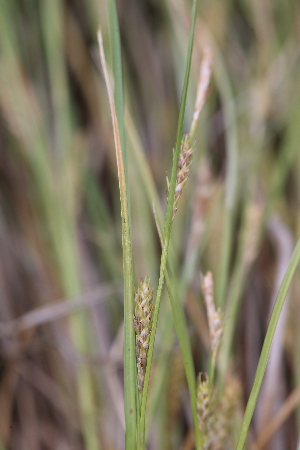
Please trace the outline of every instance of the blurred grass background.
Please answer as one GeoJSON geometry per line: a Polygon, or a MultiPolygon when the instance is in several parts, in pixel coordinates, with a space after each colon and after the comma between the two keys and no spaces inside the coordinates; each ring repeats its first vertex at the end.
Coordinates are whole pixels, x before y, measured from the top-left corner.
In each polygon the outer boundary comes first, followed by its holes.
{"type": "MultiPolygon", "coordinates": [[[[0,0],[0,446],[1,450],[72,449],[122,449],[124,444],[122,325],[123,319],[121,226],[118,187],[111,121],[96,41],[96,29],[100,23],[109,56],[107,9],[105,0],[0,0]]],[[[217,302],[223,309],[225,330],[218,371],[220,384],[228,374],[239,378],[243,388],[242,407],[248,399],[272,305],[300,230],[300,124],[300,4],[295,0],[227,0],[199,1],[197,26],[186,121],[187,129],[191,121],[201,58],[206,45],[212,50],[214,61],[210,95],[199,125],[191,177],[180,200],[172,237],[173,288],[185,305],[196,370],[207,371],[208,328],[200,288],[200,271],[213,271],[217,302]]],[[[166,200],[166,172],[170,172],[184,71],[191,6],[189,0],[127,0],[118,4],[124,66],[128,164],[130,180],[134,261],[137,280],[148,274],[157,285],[160,248],[152,212],[151,198],[158,199],[164,211],[166,200]]],[[[299,301],[300,287],[298,271],[280,321],[247,445],[251,449],[293,450],[299,447],[300,418],[298,409],[300,376],[299,301]],[[286,420],[266,444],[260,444],[272,418],[286,407],[285,400],[290,393],[295,400],[286,420]]],[[[167,294],[162,305],[148,407],[149,449],[192,449],[191,422],[186,384],[167,294]]],[[[233,448],[239,426],[238,421],[225,448],[233,448]]]]}

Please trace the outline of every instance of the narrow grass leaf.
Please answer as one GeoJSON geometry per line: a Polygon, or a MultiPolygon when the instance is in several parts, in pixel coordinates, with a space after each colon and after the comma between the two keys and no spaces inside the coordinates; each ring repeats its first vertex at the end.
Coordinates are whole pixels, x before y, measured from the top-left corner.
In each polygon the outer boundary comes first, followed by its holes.
{"type": "Polygon", "coordinates": [[[127,191],[127,195],[129,210],[130,212],[130,198],[128,180],[128,175],[126,151],[125,127],[124,112],[124,100],[123,85],[122,62],[120,32],[119,28],[117,8],[115,0],[108,0],[108,7],[109,29],[110,42],[112,59],[112,65],[114,80],[114,96],[116,112],[118,122],[121,146],[122,150],[126,183],[127,191]]]}
{"type": "Polygon", "coordinates": [[[243,450],[245,443],[247,434],[253,414],[259,392],[263,378],[276,328],[284,302],[293,276],[300,259],[300,238],[299,238],[290,261],[280,288],[278,294],[272,313],[267,331],[259,361],[253,385],[247,405],[242,426],[236,450],[243,450]]]}
{"type": "Polygon", "coordinates": [[[100,53],[100,57],[107,89],[112,117],[118,172],[121,207],[122,229],[123,260],[124,282],[124,388],[125,420],[126,424],[125,443],[127,450],[134,450],[136,446],[136,379],[135,337],[133,320],[134,308],[134,293],[133,270],[130,223],[129,214],[126,184],[121,142],[113,92],[110,82],[107,69],[103,46],[101,31],[98,29],[98,41],[100,53]]]}

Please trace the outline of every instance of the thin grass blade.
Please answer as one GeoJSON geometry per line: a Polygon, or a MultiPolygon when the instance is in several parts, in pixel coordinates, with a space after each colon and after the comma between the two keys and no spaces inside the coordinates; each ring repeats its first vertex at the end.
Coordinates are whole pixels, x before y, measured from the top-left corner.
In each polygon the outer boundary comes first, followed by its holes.
{"type": "Polygon", "coordinates": [[[253,385],[247,405],[241,430],[236,450],[243,450],[245,443],[248,431],[253,414],[259,392],[263,378],[267,363],[274,335],[280,315],[291,281],[300,259],[300,237],[299,239],[293,253],[280,288],[278,294],[270,320],[263,346],[256,373],[253,385]]]}
{"type": "Polygon", "coordinates": [[[109,98],[113,127],[117,162],[119,183],[121,207],[122,229],[123,261],[124,283],[124,392],[125,414],[126,429],[125,438],[125,445],[127,450],[134,450],[136,446],[137,415],[136,410],[136,393],[137,387],[136,377],[135,336],[133,320],[134,308],[134,294],[133,267],[130,224],[124,164],[123,158],[121,141],[118,123],[113,92],[109,78],[106,63],[103,46],[101,31],[98,29],[98,41],[99,45],[101,62],[109,98]]]}

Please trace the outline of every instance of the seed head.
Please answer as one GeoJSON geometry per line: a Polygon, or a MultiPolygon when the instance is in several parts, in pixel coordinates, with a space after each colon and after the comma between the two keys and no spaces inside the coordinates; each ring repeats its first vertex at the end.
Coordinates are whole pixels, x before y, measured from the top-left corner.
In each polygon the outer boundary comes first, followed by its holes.
{"type": "Polygon", "coordinates": [[[213,434],[214,416],[214,402],[215,404],[213,388],[206,373],[200,373],[198,377],[197,398],[197,406],[199,425],[201,433],[203,436],[203,450],[209,450],[211,447],[212,438],[213,434]]]}
{"type": "Polygon", "coordinates": [[[143,387],[149,342],[152,325],[152,317],[153,305],[152,301],[153,297],[153,291],[150,287],[150,281],[147,276],[144,280],[139,283],[135,298],[135,309],[134,326],[136,334],[136,354],[137,358],[138,380],[138,390],[141,391],[143,387]]]}
{"type": "MultiPolygon", "coordinates": [[[[190,171],[190,166],[192,161],[193,147],[191,143],[190,135],[186,133],[183,137],[181,144],[181,148],[178,160],[177,169],[177,173],[175,189],[173,211],[172,219],[173,221],[178,208],[177,207],[178,200],[182,193],[184,185],[188,178],[190,171]]],[[[168,193],[169,191],[169,185],[168,187],[168,193]]]]}

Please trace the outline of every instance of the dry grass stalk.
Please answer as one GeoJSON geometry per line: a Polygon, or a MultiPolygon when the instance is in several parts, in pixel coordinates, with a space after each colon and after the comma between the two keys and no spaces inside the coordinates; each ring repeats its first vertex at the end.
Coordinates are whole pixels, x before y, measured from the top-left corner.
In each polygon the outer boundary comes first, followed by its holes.
{"type": "Polygon", "coordinates": [[[149,345],[149,341],[152,325],[153,299],[153,291],[150,287],[150,281],[147,276],[144,280],[139,283],[135,298],[135,311],[134,326],[136,333],[136,351],[138,375],[138,390],[142,392],[147,360],[147,354],[149,345]]]}
{"type": "Polygon", "coordinates": [[[115,103],[113,86],[110,80],[105,56],[103,44],[102,33],[100,28],[98,28],[97,35],[100,57],[101,64],[102,68],[109,101],[113,126],[114,139],[115,145],[118,174],[120,192],[121,208],[121,214],[123,218],[128,215],[127,206],[127,200],[125,199],[124,192],[126,193],[126,188],[125,173],[121,142],[120,133],[115,103]]]}
{"type": "Polygon", "coordinates": [[[205,47],[203,54],[203,58],[201,63],[200,72],[195,105],[194,113],[191,128],[190,134],[193,135],[201,112],[204,106],[208,93],[209,85],[211,77],[212,65],[212,53],[210,47],[205,47]]]}
{"type": "Polygon", "coordinates": [[[213,359],[215,359],[220,342],[223,332],[222,322],[220,309],[216,310],[214,302],[213,285],[213,280],[212,273],[208,272],[202,279],[202,291],[204,296],[206,307],[208,319],[210,336],[211,342],[211,347],[213,359]]]}
{"type": "Polygon", "coordinates": [[[206,221],[211,204],[212,196],[215,186],[211,169],[210,165],[205,158],[200,165],[198,170],[196,192],[194,201],[193,206],[193,212],[191,222],[191,229],[189,238],[188,243],[188,248],[190,252],[195,248],[200,240],[204,232],[206,224],[206,221]]]}

